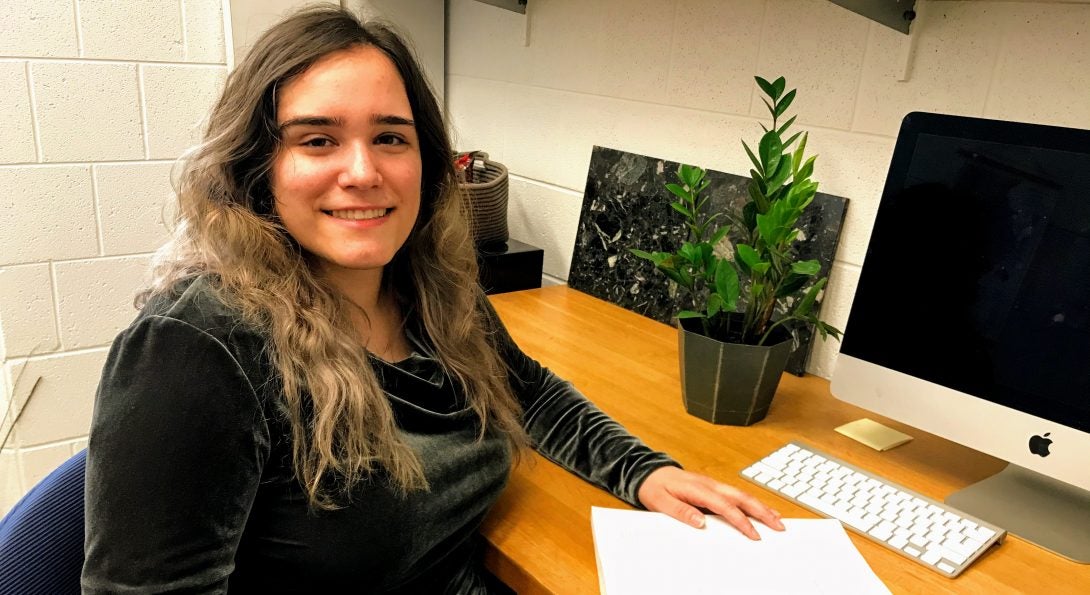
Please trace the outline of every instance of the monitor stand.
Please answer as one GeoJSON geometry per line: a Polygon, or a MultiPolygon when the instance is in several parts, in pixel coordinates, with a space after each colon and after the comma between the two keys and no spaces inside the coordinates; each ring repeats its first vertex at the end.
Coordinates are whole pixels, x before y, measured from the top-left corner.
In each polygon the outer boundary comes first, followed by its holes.
{"type": "Polygon", "coordinates": [[[994,524],[1019,537],[1075,562],[1090,564],[1090,492],[1009,463],[1005,470],[950,495],[945,502],[967,513],[994,524]]]}

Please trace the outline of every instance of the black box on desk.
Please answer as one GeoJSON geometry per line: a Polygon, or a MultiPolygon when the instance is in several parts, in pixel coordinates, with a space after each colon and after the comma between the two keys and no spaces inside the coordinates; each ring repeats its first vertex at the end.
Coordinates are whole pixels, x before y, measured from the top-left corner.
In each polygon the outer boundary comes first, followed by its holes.
{"type": "Polygon", "coordinates": [[[510,239],[504,244],[489,244],[478,247],[479,280],[486,293],[493,294],[540,287],[543,269],[543,250],[516,240],[510,239]]]}

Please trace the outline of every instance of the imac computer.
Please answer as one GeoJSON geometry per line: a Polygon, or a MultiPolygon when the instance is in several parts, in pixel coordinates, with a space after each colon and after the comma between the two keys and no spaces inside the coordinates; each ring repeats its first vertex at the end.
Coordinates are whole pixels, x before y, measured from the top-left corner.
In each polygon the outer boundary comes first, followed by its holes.
{"type": "Polygon", "coordinates": [[[902,123],[830,387],[835,397],[1007,461],[1005,470],[950,496],[946,503],[1073,560],[1090,564],[1090,131],[926,113],[911,113],[902,123]]]}

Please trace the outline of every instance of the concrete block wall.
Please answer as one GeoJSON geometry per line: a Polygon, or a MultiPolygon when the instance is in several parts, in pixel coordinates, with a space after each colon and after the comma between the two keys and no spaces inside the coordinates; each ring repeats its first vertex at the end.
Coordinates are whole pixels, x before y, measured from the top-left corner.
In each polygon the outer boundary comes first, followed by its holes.
{"type": "MultiPolygon", "coordinates": [[[[507,165],[512,175],[509,221],[512,236],[545,249],[545,273],[563,281],[568,275],[592,144],[597,144],[745,175],[750,167],[739,140],[757,142],[766,113],[752,76],[785,77],[799,92],[792,111],[800,115],[795,128],[810,131],[809,150],[818,155],[815,177],[823,191],[850,198],[847,220],[823,306],[823,317],[844,328],[901,119],[909,111],[927,111],[1090,128],[1090,4],[1082,2],[919,1],[915,52],[907,81],[899,81],[908,37],[823,0],[531,0],[527,17],[471,0],[451,0],[448,10],[447,107],[460,150],[481,149],[507,165]]],[[[826,378],[832,373],[838,346],[833,340],[816,348],[807,369],[826,378]]]]}
{"type": "Polygon", "coordinates": [[[0,456],[0,515],[40,479],[85,444],[95,389],[111,340],[135,315],[132,298],[145,281],[150,255],[165,241],[173,197],[170,178],[173,161],[198,140],[200,126],[226,75],[222,0],[146,0],[138,3],[109,0],[3,0],[0,11],[0,151],[0,418],[0,439],[9,432],[15,415],[22,413],[0,456]],[[33,398],[24,409],[25,397],[40,376],[33,398]]]}

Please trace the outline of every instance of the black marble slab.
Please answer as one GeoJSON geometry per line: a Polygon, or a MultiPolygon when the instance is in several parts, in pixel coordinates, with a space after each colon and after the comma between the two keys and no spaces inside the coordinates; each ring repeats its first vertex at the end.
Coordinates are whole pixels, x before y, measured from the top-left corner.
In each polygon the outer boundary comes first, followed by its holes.
{"type": "MultiPolygon", "coordinates": [[[[608,148],[595,146],[592,153],[568,284],[574,288],[667,324],[674,324],[673,316],[682,307],[677,295],[678,288],[650,263],[631,254],[629,248],[651,251],[674,251],[688,236],[682,217],[669,206],[674,197],[664,188],[667,182],[676,182],[678,163],[608,148]]],[[[817,259],[821,264],[821,277],[830,274],[848,202],[846,198],[819,193],[798,222],[802,235],[798,248],[801,259],[817,259]]],[[[710,183],[704,195],[709,197],[708,210],[736,210],[747,200],[748,177],[710,170],[706,178],[710,183]]],[[[800,329],[800,343],[789,358],[787,370],[798,375],[803,374],[814,337],[810,329],[800,329]]],[[[820,158],[815,164],[820,179],[820,158]]]]}

